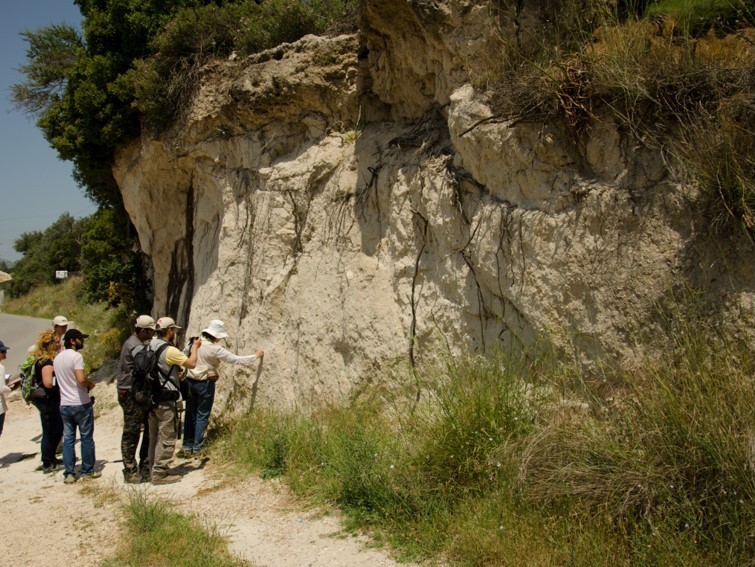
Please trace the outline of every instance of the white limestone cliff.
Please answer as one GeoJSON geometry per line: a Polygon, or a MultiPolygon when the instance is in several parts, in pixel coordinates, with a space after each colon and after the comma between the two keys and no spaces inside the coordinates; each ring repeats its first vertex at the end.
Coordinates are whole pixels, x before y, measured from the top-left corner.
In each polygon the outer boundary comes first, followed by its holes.
{"type": "Polygon", "coordinates": [[[659,154],[631,142],[607,116],[596,124],[581,156],[557,126],[497,121],[470,84],[465,69],[479,46],[485,15],[474,2],[452,1],[429,3],[380,0],[366,4],[361,35],[325,39],[312,36],[252,57],[216,64],[207,70],[186,124],[162,138],[144,137],[119,152],[114,171],[126,206],[154,268],[155,315],[171,314],[193,335],[214,318],[223,319],[231,331],[230,349],[246,354],[261,346],[267,351],[259,382],[253,370],[227,369],[219,385],[221,402],[228,410],[257,396],[262,403],[304,407],[357,393],[364,385],[389,378],[391,370],[433,358],[439,350],[453,353],[530,343],[542,332],[561,347],[589,359],[608,355],[619,361],[632,355],[638,332],[649,324],[656,302],[675,288],[698,283],[723,298],[730,313],[750,315],[753,289],[752,250],[745,238],[733,235],[723,244],[698,227],[695,191],[674,182],[659,154]]]}

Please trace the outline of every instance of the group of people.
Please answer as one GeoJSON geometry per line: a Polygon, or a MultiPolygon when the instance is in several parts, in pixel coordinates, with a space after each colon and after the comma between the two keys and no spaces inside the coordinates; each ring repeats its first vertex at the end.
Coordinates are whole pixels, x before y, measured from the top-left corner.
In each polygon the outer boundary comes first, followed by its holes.
{"type": "MultiPolygon", "coordinates": [[[[219,343],[228,336],[223,321],[214,320],[183,351],[176,347],[180,328],[172,317],[155,318],[141,314],[135,321],[135,330],[122,346],[117,377],[117,398],[123,412],[123,430],[121,444],[124,480],[128,483],[168,484],[180,481],[182,476],[172,473],[170,468],[179,434],[180,407],[184,404],[186,410],[183,442],[177,456],[181,458],[201,458],[221,362],[249,364],[264,357],[264,350],[258,349],[254,355],[236,356],[219,343]],[[134,356],[146,347],[160,353],[157,362],[164,389],[175,391],[175,395],[140,403],[132,393],[134,356]]],[[[79,478],[88,479],[102,476],[95,468],[95,458],[93,396],[89,393],[96,386],[86,375],[81,351],[88,336],[77,329],[68,329],[69,321],[62,315],[53,320],[52,328],[42,331],[29,351],[34,360],[31,401],[39,411],[42,428],[41,450],[42,470],[48,474],[63,467],[64,483],[71,484],[79,478]],[[80,437],[81,463],[77,476],[75,470],[75,442],[77,429],[80,437]],[[62,463],[55,455],[62,439],[62,463]]],[[[0,380],[0,435],[7,409],[3,393],[9,389],[4,380],[0,380]]],[[[1,363],[5,358],[8,347],[0,340],[0,376],[6,377],[1,363]]]]}
{"type": "Polygon", "coordinates": [[[140,315],[136,320],[134,333],[124,343],[121,350],[119,371],[117,379],[118,400],[124,414],[124,422],[121,446],[124,480],[128,483],[150,482],[154,484],[166,484],[180,481],[182,476],[171,473],[170,463],[173,458],[179,432],[179,406],[185,403],[185,421],[182,447],[177,456],[181,458],[195,457],[201,459],[205,434],[213,404],[220,363],[249,364],[265,355],[259,348],[254,355],[236,356],[219,343],[228,336],[223,321],[214,320],[182,351],[176,347],[180,328],[172,317],[163,317],[155,320],[148,315],[140,315]],[[160,354],[157,362],[164,388],[176,392],[175,399],[155,400],[151,403],[139,403],[132,393],[133,379],[132,370],[135,354],[148,346],[160,354]]]}
{"type": "Polygon", "coordinates": [[[95,470],[94,413],[93,408],[94,398],[89,394],[96,384],[86,377],[82,352],[88,335],[75,328],[68,329],[69,321],[63,316],[56,316],[52,328],[40,332],[33,346],[28,350],[34,364],[28,369],[31,375],[30,401],[39,411],[42,429],[41,449],[42,469],[45,473],[50,473],[63,466],[64,483],[71,484],[79,478],[86,479],[98,478],[102,473],[95,470]],[[75,472],[75,445],[77,430],[80,440],[81,460],[78,477],[75,472]],[[57,451],[62,439],[62,463],[57,457],[57,451]]]}

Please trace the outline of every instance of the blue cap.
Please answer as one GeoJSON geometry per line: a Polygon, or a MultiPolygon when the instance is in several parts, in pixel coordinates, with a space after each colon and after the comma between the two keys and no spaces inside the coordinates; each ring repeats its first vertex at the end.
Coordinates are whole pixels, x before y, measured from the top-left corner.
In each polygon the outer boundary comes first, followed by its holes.
{"type": "Polygon", "coordinates": [[[1,340],[0,342],[0,353],[4,353],[7,352],[8,348],[1,340]]]}

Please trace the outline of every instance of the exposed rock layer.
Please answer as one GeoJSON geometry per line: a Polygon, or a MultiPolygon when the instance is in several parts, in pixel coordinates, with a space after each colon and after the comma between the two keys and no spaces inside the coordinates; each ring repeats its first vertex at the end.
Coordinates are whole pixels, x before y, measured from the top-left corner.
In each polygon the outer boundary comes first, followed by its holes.
{"type": "Polygon", "coordinates": [[[655,302],[674,288],[693,282],[728,298],[727,309],[749,314],[753,285],[750,244],[735,235],[715,249],[696,227],[695,192],[671,181],[660,155],[631,142],[608,117],[597,122],[581,153],[557,126],[496,121],[468,83],[466,70],[484,38],[486,13],[477,3],[452,1],[429,3],[380,0],[366,3],[362,35],[326,39],[311,37],[247,59],[214,65],[207,73],[185,125],[161,139],[144,138],[119,152],[115,172],[125,203],[154,266],[156,315],[171,314],[193,334],[214,318],[223,319],[232,331],[231,349],[247,353],[262,345],[268,354],[258,383],[249,371],[227,369],[220,394],[227,408],[259,396],[266,403],[307,406],[322,400],[343,397],[403,364],[419,364],[442,348],[454,353],[530,342],[543,331],[559,345],[589,358],[605,355],[631,356],[638,331],[649,323],[655,302]]]}

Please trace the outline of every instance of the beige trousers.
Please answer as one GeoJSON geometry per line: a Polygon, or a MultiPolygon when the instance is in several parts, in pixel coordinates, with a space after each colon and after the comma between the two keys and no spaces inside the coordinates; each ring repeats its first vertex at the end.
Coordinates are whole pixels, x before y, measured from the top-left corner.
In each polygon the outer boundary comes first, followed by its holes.
{"type": "Polygon", "coordinates": [[[173,456],[178,433],[177,428],[177,408],[175,402],[162,402],[150,410],[148,415],[149,435],[149,458],[151,465],[151,472],[152,478],[159,478],[168,475],[169,464],[173,456]]]}

